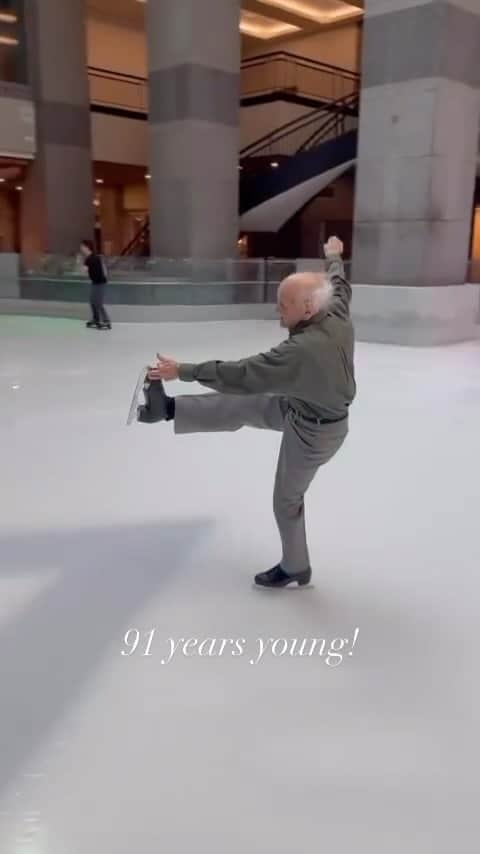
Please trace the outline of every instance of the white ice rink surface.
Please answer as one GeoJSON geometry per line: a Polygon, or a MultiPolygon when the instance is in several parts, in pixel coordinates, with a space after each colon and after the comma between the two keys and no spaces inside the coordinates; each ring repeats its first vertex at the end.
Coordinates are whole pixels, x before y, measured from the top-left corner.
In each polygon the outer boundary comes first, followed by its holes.
{"type": "MultiPolygon", "coordinates": [[[[0,854],[332,854],[471,854],[478,841],[479,600],[480,540],[480,344],[421,350],[362,344],[357,347],[358,398],[352,410],[350,438],[335,460],[319,473],[307,499],[315,589],[299,592],[253,591],[252,574],[272,566],[280,556],[271,507],[271,489],[280,436],[263,432],[175,437],[171,425],[124,427],[129,398],[139,370],[157,351],[186,361],[239,357],[270,347],[283,334],[268,322],[118,326],[110,333],[88,332],[76,321],[0,317],[0,716],[0,854]],[[244,649],[226,643],[222,656],[199,655],[205,638],[245,639],[244,649]],[[294,639],[322,639],[311,656],[290,656],[294,639]],[[138,650],[130,657],[121,655],[129,628],[142,632],[138,650]],[[168,639],[197,639],[168,662],[168,639]],[[264,653],[259,662],[259,638],[289,640],[264,653]],[[346,638],[343,656],[326,658],[331,643],[346,638]]],[[[200,390],[175,383],[173,393],[200,390]]]]}

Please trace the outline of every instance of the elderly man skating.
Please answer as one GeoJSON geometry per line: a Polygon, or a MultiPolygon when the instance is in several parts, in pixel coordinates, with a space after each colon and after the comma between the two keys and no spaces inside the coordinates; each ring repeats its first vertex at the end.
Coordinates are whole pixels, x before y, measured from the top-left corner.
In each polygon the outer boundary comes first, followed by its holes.
{"type": "Polygon", "coordinates": [[[210,361],[200,364],[181,364],[170,358],[158,356],[157,364],[149,370],[148,381],[144,387],[145,405],[138,408],[137,419],[142,424],[173,420],[176,434],[235,431],[245,426],[275,430],[283,433],[274,489],[274,511],[282,543],[282,559],[274,568],[255,576],[256,585],[278,589],[292,585],[307,586],[311,579],[311,568],[305,532],[304,496],[319,467],[328,462],[341,447],[348,433],[348,411],[356,392],[354,373],[354,333],[350,315],[351,288],[345,277],[342,259],[343,243],[333,236],[324,247],[328,270],[325,274],[297,273],[281,282],[278,293],[278,308],[282,325],[289,330],[289,338],[270,351],[234,362],[210,361]],[[196,381],[217,393],[168,398],[162,382],[177,379],[187,382],[196,381]]]}

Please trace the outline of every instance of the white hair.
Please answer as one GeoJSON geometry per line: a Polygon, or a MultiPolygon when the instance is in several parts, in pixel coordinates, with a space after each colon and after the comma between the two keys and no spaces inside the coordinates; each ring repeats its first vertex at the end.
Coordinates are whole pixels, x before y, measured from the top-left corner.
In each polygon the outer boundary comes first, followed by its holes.
{"type": "Polygon", "coordinates": [[[328,311],[333,302],[334,296],[334,288],[331,281],[327,275],[321,273],[317,286],[310,290],[310,296],[316,313],[323,311],[328,311]]]}

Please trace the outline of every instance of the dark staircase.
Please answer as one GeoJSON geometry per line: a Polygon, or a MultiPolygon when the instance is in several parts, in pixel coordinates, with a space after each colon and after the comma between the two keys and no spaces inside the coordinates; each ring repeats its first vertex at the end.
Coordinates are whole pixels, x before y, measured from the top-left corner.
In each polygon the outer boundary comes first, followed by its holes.
{"type": "MultiPolygon", "coordinates": [[[[240,152],[240,216],[266,201],[310,179],[356,158],[359,104],[358,75],[288,54],[279,52],[243,62],[242,69],[250,62],[253,69],[266,63],[274,70],[271,81],[267,80],[263,71],[263,90],[254,92],[254,81],[251,93],[242,97],[242,104],[266,103],[280,97],[298,104],[315,105],[305,113],[258,139],[240,152]],[[320,89],[317,82],[316,97],[312,94],[315,84],[305,77],[305,68],[312,75],[322,74],[325,78],[324,97],[318,97],[320,89]],[[345,89],[339,97],[331,97],[332,92],[345,89]]],[[[148,216],[134,237],[122,252],[122,256],[149,255],[149,221],[148,216]]]]}

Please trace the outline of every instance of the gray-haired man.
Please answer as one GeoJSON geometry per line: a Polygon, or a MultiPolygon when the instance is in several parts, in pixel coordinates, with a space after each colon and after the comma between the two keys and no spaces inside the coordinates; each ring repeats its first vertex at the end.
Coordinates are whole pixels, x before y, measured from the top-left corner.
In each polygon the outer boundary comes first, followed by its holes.
{"type": "Polygon", "coordinates": [[[283,548],[282,560],[274,568],[255,577],[256,584],[265,587],[285,587],[291,584],[307,585],[312,577],[305,530],[304,496],[319,467],[329,461],[343,444],[348,432],[348,409],[356,394],[354,374],[354,332],[350,317],[351,287],[345,279],[342,259],[343,243],[333,236],[325,246],[328,274],[298,273],[285,279],[278,289],[278,308],[283,326],[289,329],[289,338],[268,352],[235,362],[212,361],[201,364],[182,364],[159,355],[157,365],[150,369],[144,390],[146,404],[138,409],[137,420],[143,423],[173,420],[176,434],[218,431],[235,431],[244,426],[283,431],[274,491],[274,510],[283,548]],[[165,393],[162,380],[198,381],[218,393],[169,398],[165,393]]]}

